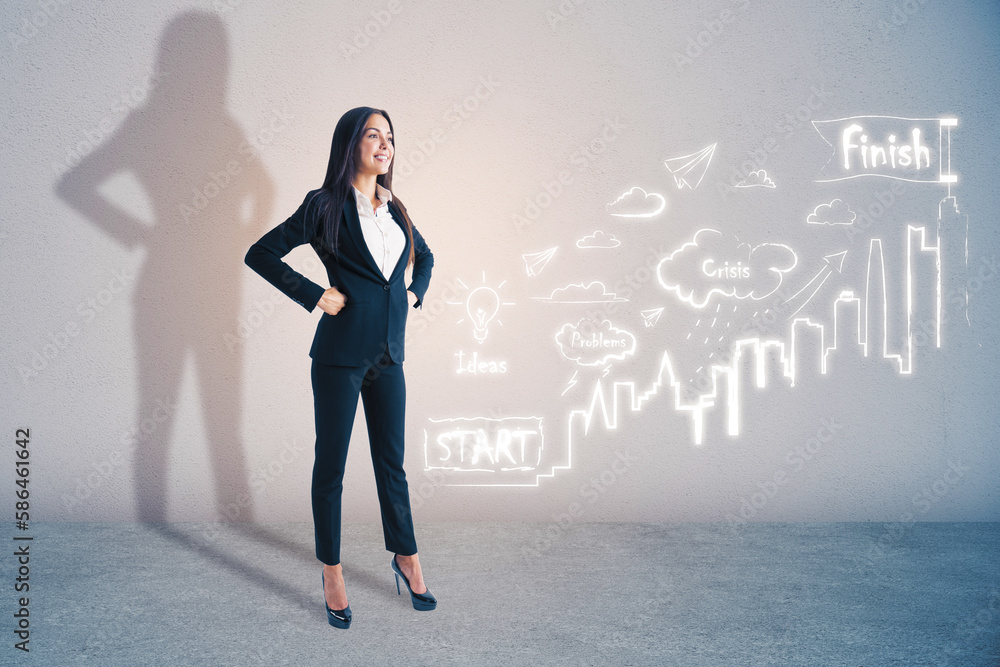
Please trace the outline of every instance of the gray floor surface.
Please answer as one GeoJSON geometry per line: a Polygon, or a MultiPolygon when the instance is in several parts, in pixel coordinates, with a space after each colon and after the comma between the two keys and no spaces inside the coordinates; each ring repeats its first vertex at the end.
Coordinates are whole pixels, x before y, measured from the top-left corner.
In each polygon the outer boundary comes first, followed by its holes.
{"type": "Polygon", "coordinates": [[[77,665],[846,665],[1000,665],[1000,523],[910,523],[658,524],[492,524],[446,523],[418,525],[418,542],[427,583],[440,602],[435,612],[415,612],[405,594],[397,596],[379,525],[345,524],[342,557],[354,623],[348,631],[331,628],[326,621],[311,524],[223,524],[33,523],[26,533],[5,528],[7,544],[30,545],[29,654],[15,649],[17,556],[1,558],[4,595],[0,664],[77,665]],[[12,540],[28,534],[31,542],[12,540]]]}

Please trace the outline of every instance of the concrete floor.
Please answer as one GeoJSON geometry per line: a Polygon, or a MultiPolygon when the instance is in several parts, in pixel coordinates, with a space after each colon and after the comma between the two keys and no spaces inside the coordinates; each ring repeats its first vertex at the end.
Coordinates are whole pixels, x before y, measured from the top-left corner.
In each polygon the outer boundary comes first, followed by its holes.
{"type": "MultiPolygon", "coordinates": [[[[741,528],[720,524],[422,524],[416,533],[427,583],[440,602],[436,612],[417,612],[396,592],[378,525],[345,524],[342,557],[354,621],[349,631],[334,629],[326,623],[311,524],[224,524],[32,523],[30,533],[30,654],[14,649],[16,556],[1,558],[4,595],[0,664],[77,665],[387,665],[394,664],[522,665],[1000,665],[1000,524],[751,524],[741,528]]],[[[19,546],[12,526],[7,524],[6,543],[19,546]]]]}

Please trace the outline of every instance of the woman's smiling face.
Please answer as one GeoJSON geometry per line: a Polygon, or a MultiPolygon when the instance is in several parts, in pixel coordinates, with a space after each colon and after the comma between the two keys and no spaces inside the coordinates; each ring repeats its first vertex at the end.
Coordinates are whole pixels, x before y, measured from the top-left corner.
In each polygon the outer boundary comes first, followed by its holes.
{"type": "Polygon", "coordinates": [[[370,115],[366,123],[364,132],[358,144],[358,173],[379,175],[387,173],[394,153],[392,142],[392,136],[388,121],[381,114],[375,113],[370,115]]]}

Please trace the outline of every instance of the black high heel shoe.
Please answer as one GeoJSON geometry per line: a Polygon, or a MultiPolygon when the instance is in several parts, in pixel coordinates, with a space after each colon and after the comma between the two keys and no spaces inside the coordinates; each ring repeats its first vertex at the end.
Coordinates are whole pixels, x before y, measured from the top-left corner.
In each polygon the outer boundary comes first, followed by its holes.
{"type": "Polygon", "coordinates": [[[395,554],[390,562],[390,566],[396,577],[397,594],[401,596],[401,590],[399,584],[399,579],[402,578],[408,589],[414,609],[419,611],[428,610],[435,610],[437,601],[428,589],[422,594],[414,593],[405,575],[403,574],[396,561],[395,554]]]}
{"type": "Polygon", "coordinates": [[[324,588],[324,602],[327,614],[328,621],[330,625],[338,628],[345,629],[349,629],[352,619],[352,615],[349,604],[344,610],[332,610],[325,601],[325,573],[321,573],[321,578],[324,588]]]}

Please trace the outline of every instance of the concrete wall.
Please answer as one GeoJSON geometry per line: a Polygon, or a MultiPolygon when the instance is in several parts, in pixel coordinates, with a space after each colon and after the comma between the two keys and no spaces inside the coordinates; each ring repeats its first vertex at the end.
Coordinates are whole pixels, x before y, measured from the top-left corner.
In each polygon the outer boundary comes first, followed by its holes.
{"type": "MultiPolygon", "coordinates": [[[[360,104],[386,108],[396,127],[395,189],[435,254],[434,276],[423,309],[411,315],[407,345],[408,476],[417,520],[996,520],[1000,517],[995,376],[998,364],[997,107],[998,18],[992,3],[644,2],[411,3],[227,2],[136,4],[74,0],[4,6],[3,125],[3,429],[31,428],[31,517],[49,520],[308,520],[314,422],[307,353],[318,317],[288,300],[241,263],[248,245],[288,216],[323,179],[333,127],[343,111],[360,104]],[[919,126],[932,167],[829,182],[842,125],[831,124],[832,147],[810,123],[853,116],[900,116],[860,120],[872,143],[907,142],[919,126]],[[469,299],[498,299],[497,315],[477,332],[469,313],[469,299]],[[674,160],[714,145],[710,158],[686,171],[674,160]],[[762,168],[775,187],[736,187],[762,168]],[[749,272],[707,276],[727,261],[749,272]]],[[[376,520],[379,513],[360,411],[345,486],[345,520],[376,520]]],[[[319,283],[327,279],[314,253],[304,245],[286,259],[319,283]]]]}

